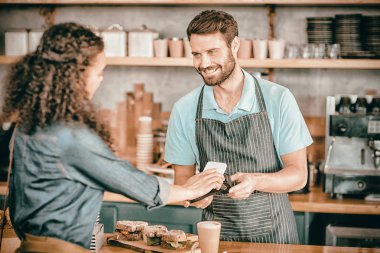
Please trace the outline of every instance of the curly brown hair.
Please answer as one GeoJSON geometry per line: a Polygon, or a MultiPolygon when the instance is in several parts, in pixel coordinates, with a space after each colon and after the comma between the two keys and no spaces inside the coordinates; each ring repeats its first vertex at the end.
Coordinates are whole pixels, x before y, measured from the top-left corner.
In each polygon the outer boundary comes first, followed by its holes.
{"type": "Polygon", "coordinates": [[[205,10],[200,13],[196,16],[193,19],[189,24],[187,30],[187,34],[189,41],[192,34],[206,34],[215,33],[219,32],[222,33],[229,48],[233,40],[238,34],[238,27],[237,23],[233,17],[233,16],[223,11],[209,10],[205,10]]]}
{"type": "Polygon", "coordinates": [[[106,126],[99,118],[86,90],[85,77],[85,70],[91,65],[92,61],[105,48],[102,38],[96,35],[89,29],[81,25],[73,23],[63,23],[52,26],[44,32],[39,45],[35,51],[25,56],[13,66],[7,79],[6,86],[5,102],[3,107],[4,117],[9,120],[13,117],[15,122],[21,126],[23,132],[32,135],[38,127],[42,129],[57,122],[76,123],[83,123],[93,130],[111,147],[111,140],[110,134],[106,126]]]}

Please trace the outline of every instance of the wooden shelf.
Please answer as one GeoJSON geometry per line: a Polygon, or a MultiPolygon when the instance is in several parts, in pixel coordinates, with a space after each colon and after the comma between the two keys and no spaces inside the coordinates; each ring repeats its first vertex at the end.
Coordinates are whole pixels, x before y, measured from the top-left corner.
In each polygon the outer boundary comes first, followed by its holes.
{"type": "Polygon", "coordinates": [[[0,64],[11,64],[15,62],[19,59],[19,56],[8,56],[0,55],[0,64]]]}
{"type": "Polygon", "coordinates": [[[364,59],[301,59],[285,59],[277,60],[267,59],[263,60],[245,59],[244,60],[240,59],[239,63],[242,67],[259,68],[296,68],[301,69],[316,68],[339,69],[380,69],[380,60],[364,59]]]}
{"type": "MultiPolygon", "coordinates": [[[[380,60],[366,59],[338,59],[334,60],[330,59],[285,59],[277,60],[267,59],[263,60],[247,59],[239,59],[240,66],[247,68],[283,68],[306,69],[314,68],[333,69],[380,69],[380,60]]],[[[157,67],[161,66],[172,67],[193,67],[191,58],[156,58],[134,57],[107,57],[107,64],[111,66],[136,66],[157,67]]],[[[15,62],[20,57],[14,56],[0,56],[0,64],[10,64],[15,62]]]]}
{"type": "Polygon", "coordinates": [[[169,57],[165,58],[160,58],[140,57],[111,57],[107,58],[107,65],[111,65],[115,66],[119,65],[124,66],[159,66],[180,67],[191,67],[193,66],[192,59],[190,58],[173,58],[169,57]]]}
{"type": "Polygon", "coordinates": [[[364,4],[373,5],[380,5],[380,0],[206,0],[137,0],[0,0],[0,4],[33,4],[76,5],[90,4],[101,5],[171,5],[264,5],[268,4],[281,5],[366,5],[364,4]]]}

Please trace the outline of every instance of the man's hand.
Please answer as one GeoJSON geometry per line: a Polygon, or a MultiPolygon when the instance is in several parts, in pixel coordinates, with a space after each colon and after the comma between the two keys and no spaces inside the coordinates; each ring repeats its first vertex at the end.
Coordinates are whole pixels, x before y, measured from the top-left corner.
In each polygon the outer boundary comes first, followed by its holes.
{"type": "Polygon", "coordinates": [[[229,192],[228,196],[234,199],[238,199],[240,200],[248,198],[256,188],[257,182],[253,173],[237,173],[231,176],[231,180],[237,182],[238,184],[233,187],[229,190],[229,192]]]}

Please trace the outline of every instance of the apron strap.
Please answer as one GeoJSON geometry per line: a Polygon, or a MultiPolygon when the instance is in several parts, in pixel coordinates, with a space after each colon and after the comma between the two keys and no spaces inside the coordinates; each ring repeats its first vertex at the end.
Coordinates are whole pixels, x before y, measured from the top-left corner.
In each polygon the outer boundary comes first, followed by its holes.
{"type": "Polygon", "coordinates": [[[199,96],[197,107],[196,115],[196,119],[200,119],[202,118],[203,102],[203,96],[205,84],[202,88],[201,92],[199,96]]]}
{"type": "Polygon", "coordinates": [[[259,83],[257,79],[253,74],[252,76],[254,80],[255,84],[256,97],[258,101],[260,111],[263,112],[267,111],[266,110],[265,102],[263,96],[261,89],[259,85],[259,83]]]}

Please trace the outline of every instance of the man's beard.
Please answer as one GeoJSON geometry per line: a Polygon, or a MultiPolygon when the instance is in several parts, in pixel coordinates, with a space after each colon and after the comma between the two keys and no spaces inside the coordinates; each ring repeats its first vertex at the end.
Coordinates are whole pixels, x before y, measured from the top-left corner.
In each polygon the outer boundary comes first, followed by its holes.
{"type": "Polygon", "coordinates": [[[235,59],[233,57],[231,53],[230,54],[227,58],[226,62],[223,67],[220,65],[216,65],[210,66],[204,69],[202,68],[198,68],[197,71],[202,77],[206,85],[211,86],[215,86],[219,85],[229,78],[233,71],[236,65],[235,59]],[[202,70],[215,69],[213,68],[218,68],[221,70],[221,74],[212,78],[205,78],[202,74],[202,70]]]}

